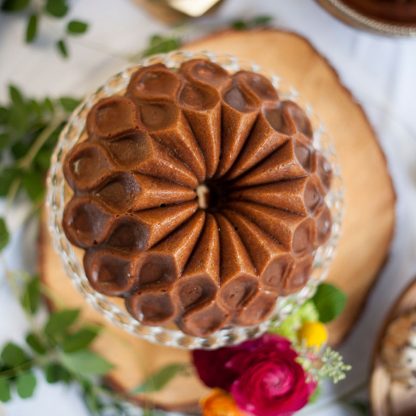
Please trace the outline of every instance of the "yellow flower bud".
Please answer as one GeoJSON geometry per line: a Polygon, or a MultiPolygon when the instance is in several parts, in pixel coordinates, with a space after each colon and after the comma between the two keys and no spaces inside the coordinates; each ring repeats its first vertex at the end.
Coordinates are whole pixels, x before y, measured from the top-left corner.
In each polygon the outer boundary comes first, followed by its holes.
{"type": "Polygon", "coordinates": [[[214,389],[210,394],[201,401],[202,411],[203,416],[243,416],[245,415],[237,406],[234,400],[231,395],[222,390],[218,389],[214,389]]]}
{"type": "Polygon", "coordinates": [[[325,344],[328,338],[328,333],[325,325],[320,322],[305,322],[299,330],[298,333],[298,338],[299,342],[304,343],[307,347],[311,347],[320,348],[324,344],[325,344]]]}

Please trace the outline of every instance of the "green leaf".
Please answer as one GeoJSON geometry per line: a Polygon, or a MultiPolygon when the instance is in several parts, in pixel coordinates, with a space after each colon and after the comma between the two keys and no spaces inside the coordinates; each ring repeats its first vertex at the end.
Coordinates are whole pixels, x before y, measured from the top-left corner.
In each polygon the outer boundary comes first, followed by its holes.
{"type": "Polygon", "coordinates": [[[19,175],[19,170],[15,168],[7,168],[3,170],[0,170],[0,197],[4,197],[8,194],[10,187],[13,182],[19,175]]]}
{"type": "Polygon", "coordinates": [[[10,187],[14,180],[18,178],[20,173],[20,170],[14,167],[10,167],[3,170],[0,170],[0,197],[4,197],[8,194],[10,187]]]}
{"type": "Polygon", "coordinates": [[[340,290],[334,286],[326,283],[321,283],[318,287],[316,292],[312,300],[318,312],[320,321],[324,323],[330,322],[340,315],[344,309],[347,301],[347,296],[340,290]]]}
{"type": "Polygon", "coordinates": [[[17,392],[20,397],[20,398],[25,399],[30,397],[33,395],[36,385],[37,380],[36,379],[34,374],[30,371],[29,372],[23,373],[19,375],[18,376],[16,382],[16,388],[17,392]]]}
{"type": "Polygon", "coordinates": [[[4,377],[0,377],[0,402],[6,402],[10,401],[11,397],[10,390],[10,381],[8,378],[4,377]]]}
{"type": "Polygon", "coordinates": [[[44,178],[42,174],[37,171],[31,170],[23,174],[22,181],[22,185],[30,199],[35,203],[41,201],[44,195],[45,189],[44,178]]]}
{"type": "Polygon", "coordinates": [[[273,20],[273,16],[267,15],[261,15],[254,17],[251,21],[251,26],[254,27],[261,27],[269,25],[273,20]]]}
{"type": "Polygon", "coordinates": [[[27,24],[26,32],[26,36],[25,39],[27,43],[30,43],[34,41],[37,35],[38,27],[38,17],[36,14],[32,14],[29,18],[27,24]]]}
{"type": "Polygon", "coordinates": [[[70,113],[76,109],[80,102],[80,100],[70,97],[65,97],[67,96],[59,98],[59,101],[61,105],[66,112],[70,113]]]}
{"type": "Polygon", "coordinates": [[[11,101],[15,106],[20,107],[24,106],[24,103],[25,101],[22,93],[17,86],[11,84],[10,86],[9,84],[9,96],[11,101]]]}
{"type": "Polygon", "coordinates": [[[28,109],[28,111],[33,119],[38,119],[42,117],[42,109],[40,103],[33,99],[28,99],[26,103],[26,105],[28,109]]]}
{"type": "Polygon", "coordinates": [[[4,347],[1,354],[1,359],[4,365],[8,367],[13,368],[21,365],[29,361],[29,357],[25,351],[19,346],[12,342],[8,342],[4,347]]]}
{"type": "Polygon", "coordinates": [[[80,313],[80,309],[65,309],[60,311],[54,312],[50,315],[48,320],[45,326],[44,331],[47,335],[53,338],[61,335],[65,333],[69,327],[75,323],[78,318],[80,313]]]}
{"type": "Polygon", "coordinates": [[[50,166],[51,156],[52,156],[53,148],[51,148],[44,146],[38,153],[35,157],[34,162],[39,169],[40,169],[44,172],[46,172],[50,166]]]}
{"type": "Polygon", "coordinates": [[[92,392],[90,392],[84,391],[83,395],[83,399],[87,408],[92,415],[100,415],[102,410],[104,406],[99,397],[92,392]]]}
{"type": "MultiPolygon", "coordinates": [[[[3,148],[4,149],[9,145],[11,141],[11,137],[10,134],[6,133],[0,133],[0,152],[3,148]]],[[[0,153],[0,157],[1,159],[1,155],[0,153]]]]}
{"type": "MultiPolygon", "coordinates": [[[[102,415],[103,411],[106,406],[106,404],[110,406],[107,407],[108,411],[110,407],[113,408],[112,403],[106,402],[108,403],[104,404],[102,395],[98,395],[94,387],[93,383],[88,380],[84,380],[81,384],[82,390],[82,397],[89,411],[93,415],[102,415]]],[[[121,416],[125,414],[122,412],[117,412],[115,407],[114,410],[114,415],[119,415],[121,416]]],[[[105,412],[106,414],[109,412],[105,412]]]]}
{"type": "MultiPolygon", "coordinates": [[[[24,135],[23,133],[22,137],[18,137],[18,140],[13,144],[11,148],[11,152],[15,159],[17,160],[23,158],[29,150],[31,145],[32,139],[32,135],[28,136],[24,135]]],[[[23,175],[23,171],[21,171],[21,175],[23,175]]]]}
{"type": "Polygon", "coordinates": [[[5,221],[1,216],[0,219],[0,252],[8,245],[10,238],[9,232],[5,221]]]}
{"type": "Polygon", "coordinates": [[[52,384],[60,382],[68,383],[72,379],[70,374],[67,369],[60,364],[58,363],[48,363],[44,369],[46,379],[48,383],[52,384]]]}
{"type": "Polygon", "coordinates": [[[35,333],[31,332],[26,336],[26,343],[30,346],[33,351],[41,355],[43,355],[47,352],[47,348],[39,335],[35,333]]]}
{"type": "Polygon", "coordinates": [[[273,17],[268,15],[261,15],[248,19],[238,19],[231,22],[231,27],[236,30],[247,30],[258,27],[263,27],[268,25],[273,21],[273,17]]]}
{"type": "Polygon", "coordinates": [[[62,39],[56,42],[56,46],[59,52],[64,58],[68,58],[69,55],[67,47],[65,40],[62,39]]]}
{"type": "Polygon", "coordinates": [[[68,22],[67,27],[67,32],[72,35],[82,34],[86,32],[88,29],[88,23],[87,23],[83,21],[76,20],[72,20],[68,22]]]}
{"type": "Polygon", "coordinates": [[[321,394],[321,388],[319,384],[318,384],[311,396],[309,398],[308,403],[311,404],[315,403],[319,398],[321,394]]]}
{"type": "Polygon", "coordinates": [[[4,107],[5,106],[0,106],[0,125],[5,124],[8,122],[9,116],[9,112],[8,108],[4,107]]]}
{"type": "Polygon", "coordinates": [[[52,101],[49,97],[46,97],[41,103],[41,105],[43,109],[43,111],[53,113],[54,111],[54,105],[52,101]]]}
{"type": "Polygon", "coordinates": [[[30,280],[26,283],[21,300],[21,303],[26,312],[32,315],[38,311],[40,303],[41,297],[40,289],[40,285],[38,276],[30,277],[30,280]]]}
{"type": "Polygon", "coordinates": [[[231,28],[235,29],[236,30],[246,30],[248,29],[248,25],[246,21],[241,19],[238,19],[231,22],[231,28]]]}
{"type": "Polygon", "coordinates": [[[64,17],[68,12],[69,8],[66,0],[47,0],[45,8],[47,12],[51,15],[55,17],[60,18],[64,17]]]}
{"type": "Polygon", "coordinates": [[[63,340],[62,347],[64,352],[68,353],[78,351],[87,348],[94,340],[97,336],[101,328],[95,327],[85,327],[72,334],[68,337],[63,340]]]}
{"type": "Polygon", "coordinates": [[[24,9],[29,5],[30,1],[31,0],[4,0],[1,7],[1,10],[7,12],[15,12],[20,11],[24,9]]]}
{"type": "Polygon", "coordinates": [[[89,350],[82,350],[77,352],[69,353],[64,353],[62,357],[62,361],[66,368],[70,371],[74,372],[83,376],[96,375],[103,375],[107,373],[111,370],[113,366],[105,359],[94,352],[89,350]]]}
{"type": "Polygon", "coordinates": [[[181,373],[184,373],[188,367],[186,364],[178,363],[174,363],[168,365],[164,367],[160,370],[152,375],[143,383],[137,387],[133,389],[132,394],[145,393],[159,391],[165,387],[174,377],[181,373]]]}
{"type": "Polygon", "coordinates": [[[149,56],[160,53],[166,53],[180,48],[182,43],[181,39],[174,37],[164,37],[159,35],[155,35],[151,37],[149,47],[143,51],[143,57],[149,56]]]}

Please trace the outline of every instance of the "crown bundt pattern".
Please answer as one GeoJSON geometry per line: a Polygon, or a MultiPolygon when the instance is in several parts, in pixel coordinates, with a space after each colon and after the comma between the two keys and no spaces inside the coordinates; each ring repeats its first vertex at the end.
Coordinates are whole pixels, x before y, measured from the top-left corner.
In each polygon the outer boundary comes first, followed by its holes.
{"type": "Polygon", "coordinates": [[[261,74],[245,71],[230,74],[217,64],[201,59],[186,61],[176,72],[161,64],[144,67],[133,74],[124,96],[114,96],[100,100],[90,111],[87,118],[87,137],[72,148],[65,159],[64,174],[73,194],[64,211],[63,226],[68,239],[75,245],[85,250],[84,267],[91,286],[103,295],[123,297],[130,314],[145,325],[169,325],[174,323],[186,334],[205,337],[223,327],[234,325],[254,325],[266,319],[274,310],[277,297],[293,293],[303,288],[310,276],[315,249],[326,242],[331,232],[331,215],[324,198],[330,187],[332,174],[331,167],[321,153],[313,147],[311,123],[301,108],[293,102],[280,99],[271,82],[261,74]]]}

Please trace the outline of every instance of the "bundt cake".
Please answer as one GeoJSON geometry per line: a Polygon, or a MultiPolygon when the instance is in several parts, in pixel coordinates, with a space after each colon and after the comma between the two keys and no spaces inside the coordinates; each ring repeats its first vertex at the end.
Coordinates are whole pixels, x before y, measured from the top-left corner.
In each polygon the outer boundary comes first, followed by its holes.
{"type": "Polygon", "coordinates": [[[124,298],[127,309],[134,318],[146,325],[176,325],[185,333],[196,336],[207,336],[218,329],[235,325],[250,326],[265,320],[274,310],[278,296],[291,294],[303,288],[310,276],[315,250],[327,240],[331,232],[331,213],[324,200],[331,184],[332,168],[321,153],[313,147],[311,123],[303,110],[294,102],[281,99],[270,81],[258,73],[243,71],[231,74],[218,65],[206,60],[194,59],[184,62],[177,71],[158,64],[140,68],[132,75],[124,95],[108,97],[97,102],[88,113],[85,138],[71,149],[64,162],[64,174],[73,194],[64,211],[63,227],[70,242],[85,250],[84,267],[91,286],[102,294],[124,298]]]}
{"type": "Polygon", "coordinates": [[[361,13],[372,18],[385,21],[402,24],[416,23],[416,0],[341,0],[346,4],[361,13]]]}

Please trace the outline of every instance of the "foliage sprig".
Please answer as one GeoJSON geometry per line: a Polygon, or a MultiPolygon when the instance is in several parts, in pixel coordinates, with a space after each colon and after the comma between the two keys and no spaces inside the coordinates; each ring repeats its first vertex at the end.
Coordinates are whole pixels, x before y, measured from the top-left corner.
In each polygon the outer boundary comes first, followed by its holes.
{"type": "MultiPolygon", "coordinates": [[[[95,325],[86,325],[81,323],[80,309],[63,309],[50,313],[43,325],[37,325],[35,319],[31,319],[31,326],[22,343],[8,342],[2,347],[0,355],[0,402],[8,402],[16,395],[23,399],[33,397],[41,374],[48,383],[77,384],[86,405],[92,415],[131,416],[133,407],[126,401],[126,397],[116,393],[107,386],[103,377],[108,375],[113,367],[109,361],[93,350],[93,345],[102,328],[95,325]]],[[[176,376],[189,374],[189,366],[181,363],[173,363],[161,368],[133,390],[131,394],[154,392],[161,390],[176,376]]],[[[42,288],[36,275],[25,279],[20,299],[20,303],[29,317],[34,318],[42,305],[42,288]]],[[[148,415],[156,415],[152,408],[145,409],[148,415]]]]}
{"type": "MultiPolygon", "coordinates": [[[[1,11],[8,13],[23,13],[27,18],[25,33],[25,39],[26,43],[32,43],[38,38],[40,22],[46,16],[58,19],[64,19],[70,10],[70,5],[68,0],[3,0],[1,6],[1,11]]],[[[65,30],[55,42],[57,51],[65,58],[69,57],[67,42],[67,37],[80,35],[86,33],[88,29],[88,23],[77,19],[67,20],[65,30]]]]}

